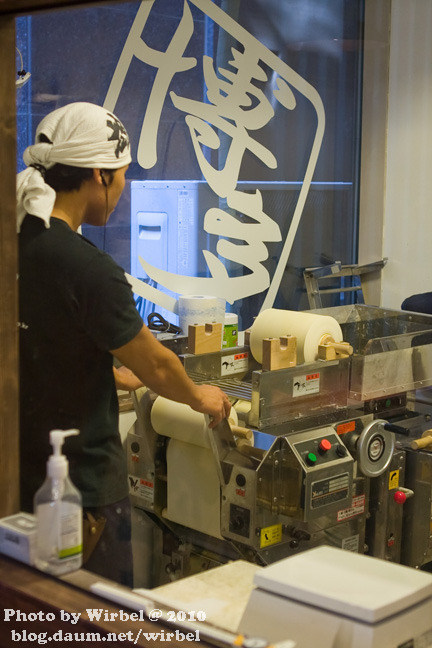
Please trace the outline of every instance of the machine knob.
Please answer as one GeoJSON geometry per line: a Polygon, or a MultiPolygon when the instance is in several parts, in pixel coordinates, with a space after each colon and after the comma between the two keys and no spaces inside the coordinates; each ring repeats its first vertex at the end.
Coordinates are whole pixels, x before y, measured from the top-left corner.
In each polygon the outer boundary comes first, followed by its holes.
{"type": "Polygon", "coordinates": [[[404,504],[406,500],[414,495],[414,491],[410,489],[402,487],[398,487],[400,488],[395,492],[393,497],[395,502],[399,503],[400,504],[404,504]]]}
{"type": "Polygon", "coordinates": [[[311,538],[311,534],[303,529],[295,528],[291,531],[291,535],[295,540],[302,541],[309,541],[311,538]]]}
{"type": "Polygon", "coordinates": [[[399,490],[395,492],[393,497],[395,502],[399,504],[404,504],[406,500],[407,499],[406,494],[399,490]]]}
{"type": "Polygon", "coordinates": [[[231,526],[233,531],[236,532],[241,532],[244,527],[244,521],[240,516],[236,516],[231,519],[230,526],[231,526]]]}
{"type": "Polygon", "coordinates": [[[236,477],[236,482],[239,487],[244,487],[246,483],[246,478],[243,474],[239,473],[236,477]]]}
{"type": "Polygon", "coordinates": [[[327,439],[325,438],[321,440],[319,444],[319,448],[320,452],[324,453],[331,449],[332,445],[330,441],[327,439]]]}
{"type": "Polygon", "coordinates": [[[317,456],[314,453],[310,452],[309,452],[306,457],[306,463],[311,466],[313,466],[315,465],[317,460],[317,456]]]}
{"type": "Polygon", "coordinates": [[[336,447],[336,454],[340,457],[342,458],[346,456],[348,452],[344,445],[338,443],[336,447]]]}

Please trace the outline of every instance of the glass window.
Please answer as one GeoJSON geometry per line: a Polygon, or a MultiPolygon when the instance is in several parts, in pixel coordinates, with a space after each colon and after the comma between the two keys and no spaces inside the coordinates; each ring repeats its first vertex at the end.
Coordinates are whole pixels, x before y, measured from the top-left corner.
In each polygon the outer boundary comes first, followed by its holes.
{"type": "MultiPolygon", "coordinates": [[[[226,299],[226,308],[239,316],[239,329],[247,329],[260,309],[273,307],[297,310],[309,308],[302,274],[305,267],[357,262],[357,242],[363,1],[332,0],[331,4],[316,0],[186,0],[153,0],[48,12],[17,19],[17,62],[31,73],[30,79],[17,90],[18,139],[18,171],[23,170],[22,151],[34,141],[36,126],[46,114],[72,101],[86,101],[105,106],[123,121],[131,137],[133,161],[127,172],[126,187],[114,213],[104,227],[83,226],[83,235],[109,253],[133,280],[137,308],[145,320],[154,310],[176,324],[175,304],[179,294],[212,295],[226,299]]],[[[341,303],[338,295],[331,304],[341,303]]]]}
{"type": "MultiPolygon", "coordinates": [[[[32,79],[18,91],[19,170],[24,147],[33,141],[35,126],[46,113],[71,101],[89,101],[107,106],[124,121],[133,143],[133,159],[123,197],[105,228],[84,227],[84,235],[111,254],[127,272],[176,299],[179,293],[215,294],[227,299],[227,308],[240,315],[240,328],[247,328],[262,307],[308,309],[302,273],[304,267],[327,265],[332,262],[355,263],[357,254],[357,210],[363,1],[253,0],[246,2],[198,0],[184,4],[173,0],[157,0],[46,13],[17,20],[17,43],[32,79]]],[[[164,299],[153,305],[144,287],[136,302],[144,318],[151,310],[163,311],[164,299]]]]}

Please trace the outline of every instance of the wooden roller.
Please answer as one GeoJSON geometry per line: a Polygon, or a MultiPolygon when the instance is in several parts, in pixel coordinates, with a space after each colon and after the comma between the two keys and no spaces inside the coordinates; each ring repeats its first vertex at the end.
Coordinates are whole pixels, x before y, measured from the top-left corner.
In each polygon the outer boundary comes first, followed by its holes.
{"type": "Polygon", "coordinates": [[[252,447],[252,440],[247,439],[243,438],[236,438],[235,440],[237,448],[250,447],[252,447]]]}
{"type": "Polygon", "coordinates": [[[248,428],[243,427],[236,425],[230,424],[230,425],[233,435],[244,439],[251,440],[253,437],[253,430],[248,428]]]}
{"type": "Polygon", "coordinates": [[[422,437],[418,439],[411,442],[411,448],[415,450],[423,449],[427,449],[432,450],[432,428],[423,432],[422,437]]]}

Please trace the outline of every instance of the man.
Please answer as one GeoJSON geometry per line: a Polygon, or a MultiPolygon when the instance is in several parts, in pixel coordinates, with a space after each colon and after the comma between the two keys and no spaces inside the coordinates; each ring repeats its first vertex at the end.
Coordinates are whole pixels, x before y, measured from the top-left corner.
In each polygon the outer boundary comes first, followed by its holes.
{"type": "Polygon", "coordinates": [[[43,481],[50,449],[48,436],[51,429],[79,428],[80,434],[65,441],[64,453],[69,458],[71,479],[82,495],[84,509],[108,519],[102,538],[91,559],[97,572],[130,585],[130,565],[118,575],[115,565],[128,563],[124,555],[125,539],[130,548],[130,517],[125,459],[118,431],[118,403],[113,372],[113,357],[129,369],[147,386],[160,395],[190,405],[194,410],[210,415],[213,427],[229,414],[230,406],[227,396],[215,386],[193,384],[176,355],[160,344],[144,324],[136,309],[131,289],[122,270],[110,256],[99,250],[77,232],[82,223],[104,226],[117,203],[125,185],[125,174],[131,160],[129,139],[123,125],[116,117],[99,106],[80,101],[57,109],[42,120],[37,129],[35,144],[25,149],[24,160],[29,167],[18,175],[17,188],[19,248],[21,436],[21,497],[23,510],[32,510],[33,495],[43,481]]]}

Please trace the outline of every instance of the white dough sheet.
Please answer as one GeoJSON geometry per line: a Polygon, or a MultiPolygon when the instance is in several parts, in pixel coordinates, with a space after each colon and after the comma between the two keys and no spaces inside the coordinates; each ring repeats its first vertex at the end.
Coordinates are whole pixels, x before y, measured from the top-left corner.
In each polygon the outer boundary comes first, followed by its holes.
{"type": "MultiPolygon", "coordinates": [[[[220,528],[220,482],[216,459],[211,448],[208,425],[209,417],[193,410],[187,405],[158,396],[153,404],[151,412],[151,423],[157,433],[170,438],[167,450],[167,507],[163,512],[163,516],[170,520],[221,539],[220,528]]],[[[237,414],[232,409],[232,420],[235,425],[238,421],[237,414]]]]}
{"type": "Polygon", "coordinates": [[[297,338],[297,363],[301,364],[318,360],[318,348],[325,336],[331,336],[332,340],[337,343],[343,341],[342,331],[338,322],[330,316],[311,313],[278,309],[268,309],[261,312],[254,321],[250,331],[250,346],[252,354],[257,362],[262,363],[263,352],[262,348],[263,338],[279,338],[283,336],[293,336],[297,338]]]}
{"type": "MultiPolygon", "coordinates": [[[[203,447],[210,448],[209,431],[208,426],[210,418],[206,415],[195,411],[186,404],[176,402],[160,396],[158,396],[153,404],[151,412],[151,422],[154,429],[158,434],[176,439],[183,442],[203,447]]],[[[236,411],[232,408],[230,414],[230,422],[235,425],[239,424],[236,411]]]]}

